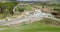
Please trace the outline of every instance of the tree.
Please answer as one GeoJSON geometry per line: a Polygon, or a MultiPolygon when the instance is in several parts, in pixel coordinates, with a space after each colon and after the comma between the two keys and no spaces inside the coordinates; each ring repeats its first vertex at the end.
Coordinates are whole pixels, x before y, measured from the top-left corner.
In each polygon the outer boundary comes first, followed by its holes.
{"type": "Polygon", "coordinates": [[[14,6],[18,4],[17,2],[7,2],[3,3],[0,3],[0,12],[1,14],[5,13],[3,14],[8,13],[13,14],[13,11],[12,11],[14,7],[14,6]]]}

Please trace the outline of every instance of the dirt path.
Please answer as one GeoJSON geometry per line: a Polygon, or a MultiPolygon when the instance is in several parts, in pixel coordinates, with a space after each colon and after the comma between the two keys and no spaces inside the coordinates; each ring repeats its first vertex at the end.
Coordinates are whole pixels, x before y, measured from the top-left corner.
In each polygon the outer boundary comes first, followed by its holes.
{"type": "Polygon", "coordinates": [[[5,30],[10,28],[0,28],[0,30],[5,30]]]}

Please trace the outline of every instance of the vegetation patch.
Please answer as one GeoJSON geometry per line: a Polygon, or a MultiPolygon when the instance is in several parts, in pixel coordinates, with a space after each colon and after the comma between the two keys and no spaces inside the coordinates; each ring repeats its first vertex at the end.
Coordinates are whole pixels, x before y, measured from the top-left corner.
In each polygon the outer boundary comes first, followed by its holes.
{"type": "MultiPolygon", "coordinates": [[[[6,27],[2,26],[0,28],[4,27],[2,28],[9,28],[11,29],[1,30],[0,31],[1,32],[8,32],[6,31],[11,32],[60,32],[60,27],[54,26],[55,25],[50,26],[52,25],[43,24],[42,22],[46,22],[44,21],[36,21],[38,22],[34,22],[30,24],[26,24],[15,26],[4,26],[6,27]]],[[[48,22],[50,21],[45,20],[48,22]]]]}

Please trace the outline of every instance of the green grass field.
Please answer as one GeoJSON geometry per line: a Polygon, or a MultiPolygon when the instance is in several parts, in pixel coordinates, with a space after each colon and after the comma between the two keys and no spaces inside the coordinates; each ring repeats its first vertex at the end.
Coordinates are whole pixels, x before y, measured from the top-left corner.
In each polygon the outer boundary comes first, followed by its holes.
{"type": "Polygon", "coordinates": [[[8,28],[10,29],[0,30],[0,32],[60,32],[60,27],[58,27],[50,25],[42,24],[39,22],[33,22],[35,23],[28,24],[24,24],[16,26],[7,26],[3,27],[5,26],[0,26],[0,28],[8,28]]]}

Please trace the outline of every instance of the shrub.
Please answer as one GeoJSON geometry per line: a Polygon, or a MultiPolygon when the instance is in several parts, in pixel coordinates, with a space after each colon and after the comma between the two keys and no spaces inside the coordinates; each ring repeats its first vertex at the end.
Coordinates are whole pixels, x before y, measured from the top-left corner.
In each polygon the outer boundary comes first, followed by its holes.
{"type": "Polygon", "coordinates": [[[42,23],[54,25],[60,25],[60,21],[55,20],[47,18],[44,19],[38,22],[42,23]]]}

